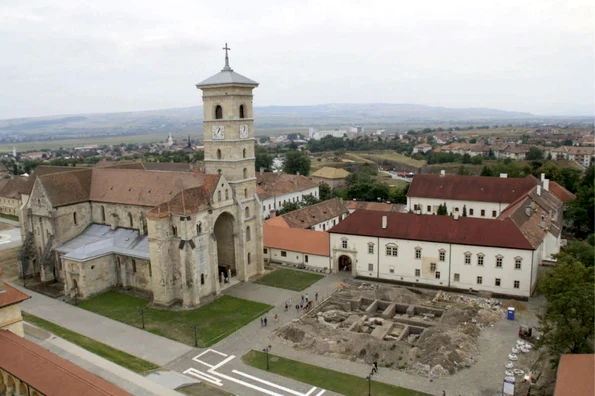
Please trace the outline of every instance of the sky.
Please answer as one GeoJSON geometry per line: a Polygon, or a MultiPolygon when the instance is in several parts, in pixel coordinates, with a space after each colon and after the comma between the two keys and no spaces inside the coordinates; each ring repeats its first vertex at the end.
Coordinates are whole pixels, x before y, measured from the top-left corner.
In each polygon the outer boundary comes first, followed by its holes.
{"type": "Polygon", "coordinates": [[[255,105],[310,105],[332,103],[408,103],[450,107],[485,107],[544,115],[593,115],[595,106],[595,3],[591,0],[448,0],[385,1],[367,0],[257,0],[251,1],[157,0],[1,0],[0,5],[0,119],[52,115],[147,110],[201,105],[201,95],[194,85],[223,68],[225,41],[230,45],[230,66],[237,72],[261,83],[255,91],[255,105]]]}

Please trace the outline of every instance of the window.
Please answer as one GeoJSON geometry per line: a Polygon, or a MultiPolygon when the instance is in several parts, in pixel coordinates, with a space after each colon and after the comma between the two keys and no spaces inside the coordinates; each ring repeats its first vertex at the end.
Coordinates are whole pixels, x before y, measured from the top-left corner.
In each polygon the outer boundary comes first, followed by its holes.
{"type": "Polygon", "coordinates": [[[431,273],[432,272],[436,271],[436,263],[431,263],[430,266],[431,273]]]}
{"type": "Polygon", "coordinates": [[[202,232],[202,224],[200,221],[196,226],[197,234],[201,234],[202,232]]]}
{"type": "Polygon", "coordinates": [[[128,213],[129,227],[133,227],[133,217],[131,213],[130,212],[128,213]]]}
{"type": "Polygon", "coordinates": [[[392,267],[389,267],[389,273],[394,274],[394,267],[390,266],[392,267]]]}
{"type": "Polygon", "coordinates": [[[422,252],[421,248],[415,248],[415,259],[421,259],[421,252],[422,252]]]}
{"type": "Polygon", "coordinates": [[[223,117],[222,111],[222,107],[219,105],[218,104],[215,108],[215,119],[222,119],[223,117]]]}
{"type": "Polygon", "coordinates": [[[228,200],[229,198],[229,192],[227,188],[225,191],[225,200],[228,200]]]}
{"type": "Polygon", "coordinates": [[[398,247],[394,246],[393,248],[392,246],[392,255],[395,257],[399,256],[398,255],[398,247]]]}
{"type": "Polygon", "coordinates": [[[348,240],[344,239],[342,241],[342,247],[343,249],[347,249],[347,241],[348,240]]]}
{"type": "Polygon", "coordinates": [[[250,212],[249,207],[246,207],[245,210],[245,218],[251,217],[250,216],[250,212]]]}
{"type": "Polygon", "coordinates": [[[244,168],[243,171],[243,178],[246,179],[248,178],[248,173],[247,168],[244,168]]]}
{"type": "Polygon", "coordinates": [[[501,279],[499,278],[495,278],[495,286],[499,286],[497,287],[501,286],[501,279]]]}
{"type": "Polygon", "coordinates": [[[483,266],[484,264],[484,256],[483,254],[479,254],[477,258],[477,265],[479,266],[483,266]]]}
{"type": "Polygon", "coordinates": [[[465,263],[466,265],[470,265],[471,263],[471,253],[465,253],[465,263]]]}
{"type": "MultiPolygon", "coordinates": [[[[326,224],[323,224],[322,227],[323,231],[327,230],[326,229],[326,224]]],[[[372,249],[373,251],[373,247],[372,245],[372,249]]]]}
{"type": "Polygon", "coordinates": [[[373,243],[369,243],[368,246],[368,253],[370,254],[374,254],[374,245],[373,243]]]}
{"type": "Polygon", "coordinates": [[[242,151],[243,155],[243,158],[246,158],[246,149],[243,149],[243,153],[242,151]]]}
{"type": "Polygon", "coordinates": [[[438,271],[435,272],[435,277],[436,279],[440,279],[440,272],[438,271]]]}
{"type": "Polygon", "coordinates": [[[480,213],[483,218],[485,215],[485,211],[483,208],[480,213]]]}
{"type": "Polygon", "coordinates": [[[368,263],[368,271],[372,272],[374,268],[374,266],[371,262],[369,265],[368,263]]]}
{"type": "Polygon", "coordinates": [[[521,263],[522,259],[520,258],[515,258],[515,269],[521,269],[521,263]]]}
{"type": "Polygon", "coordinates": [[[244,190],[244,194],[245,198],[248,198],[248,190],[246,187],[244,190]]]}
{"type": "Polygon", "coordinates": [[[429,205],[427,205],[427,212],[431,212],[432,210],[431,211],[431,206],[429,205]]]}
{"type": "Polygon", "coordinates": [[[267,248],[263,248],[263,252],[264,254],[268,254],[268,249],[267,248]]]}
{"type": "Polygon", "coordinates": [[[221,197],[221,191],[219,191],[217,192],[218,202],[221,202],[222,198],[221,197]]]}
{"type": "Polygon", "coordinates": [[[392,256],[392,247],[390,246],[386,246],[386,255],[388,256],[392,256]]]}
{"type": "Polygon", "coordinates": [[[133,258],[131,262],[132,263],[132,267],[133,273],[136,273],[137,269],[136,266],[136,262],[133,258]]]}
{"type": "Polygon", "coordinates": [[[469,215],[472,216],[474,215],[474,209],[469,209],[469,215]]]}
{"type": "Polygon", "coordinates": [[[217,159],[221,159],[222,157],[222,153],[220,149],[217,149],[216,155],[217,159]]]}
{"type": "Polygon", "coordinates": [[[105,207],[103,206],[101,206],[101,220],[104,224],[106,220],[105,211],[105,207]]]}
{"type": "Polygon", "coordinates": [[[454,210],[454,212],[459,212],[459,208],[457,207],[455,207],[454,210]]]}
{"type": "Polygon", "coordinates": [[[150,261],[148,263],[149,277],[152,277],[152,269],[150,261]]]}
{"type": "Polygon", "coordinates": [[[519,289],[520,287],[520,281],[516,281],[516,279],[513,284],[513,286],[515,289],[519,289]]]}
{"type": "Polygon", "coordinates": [[[220,176],[222,174],[222,170],[220,169],[218,169],[217,172],[220,176]]]}
{"type": "Polygon", "coordinates": [[[205,284],[205,275],[203,274],[201,274],[200,279],[200,284],[203,285],[205,284]]]}
{"type": "Polygon", "coordinates": [[[459,282],[460,280],[460,274],[456,273],[454,275],[454,280],[455,282],[459,282]]]}
{"type": "Polygon", "coordinates": [[[246,241],[250,241],[251,239],[251,231],[250,226],[247,226],[246,229],[246,241]]]}
{"type": "Polygon", "coordinates": [[[77,213],[75,211],[73,214],[73,219],[74,225],[78,225],[77,217],[77,213]]]}
{"type": "Polygon", "coordinates": [[[493,218],[497,217],[497,212],[498,211],[494,210],[492,212],[492,217],[495,217],[493,218]]]}
{"type": "Polygon", "coordinates": [[[177,227],[174,225],[172,225],[172,235],[173,237],[177,237],[177,227]]]}
{"type": "Polygon", "coordinates": [[[441,250],[440,252],[439,250],[439,261],[444,262],[445,260],[445,251],[441,250]]]}
{"type": "Polygon", "coordinates": [[[482,284],[483,279],[481,278],[483,277],[479,276],[477,278],[477,284],[482,284]]]}
{"type": "Polygon", "coordinates": [[[415,277],[420,277],[420,269],[415,269],[415,277]]]}
{"type": "Polygon", "coordinates": [[[306,255],[305,254],[304,259],[307,264],[309,259],[308,256],[308,255],[306,255]]]}
{"type": "Polygon", "coordinates": [[[282,257],[286,257],[287,255],[286,251],[281,251],[281,255],[282,257]]]}
{"type": "Polygon", "coordinates": [[[239,110],[239,118],[245,118],[244,105],[240,105],[239,110]]]}
{"type": "Polygon", "coordinates": [[[502,264],[503,258],[501,256],[497,256],[496,259],[496,267],[498,268],[502,268],[502,264]]]}
{"type": "Polygon", "coordinates": [[[414,204],[414,210],[416,211],[421,209],[419,204],[414,204]]]}
{"type": "Polygon", "coordinates": [[[251,253],[249,253],[251,252],[247,253],[247,263],[250,264],[251,264],[251,253]]]}

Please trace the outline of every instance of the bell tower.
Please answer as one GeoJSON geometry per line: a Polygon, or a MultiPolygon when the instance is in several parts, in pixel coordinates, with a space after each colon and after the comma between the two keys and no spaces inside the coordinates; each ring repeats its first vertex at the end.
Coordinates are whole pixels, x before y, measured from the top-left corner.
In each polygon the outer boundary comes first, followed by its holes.
{"type": "Polygon", "coordinates": [[[203,93],[204,125],[205,169],[208,174],[222,173],[233,189],[234,196],[241,200],[253,197],[256,186],[255,167],[253,103],[253,90],[259,84],[233,71],[229,64],[228,47],[226,42],[225,48],[225,66],[220,72],[196,85],[203,93]]]}

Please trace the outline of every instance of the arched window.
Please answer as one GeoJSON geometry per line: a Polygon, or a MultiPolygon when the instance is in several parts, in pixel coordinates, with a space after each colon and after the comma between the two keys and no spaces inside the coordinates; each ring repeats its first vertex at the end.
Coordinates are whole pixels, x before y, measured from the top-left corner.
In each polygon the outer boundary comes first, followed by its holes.
{"type": "Polygon", "coordinates": [[[246,150],[244,147],[243,152],[243,158],[246,158],[246,150]]]}
{"type": "Polygon", "coordinates": [[[129,211],[128,215],[129,225],[131,227],[133,227],[133,218],[131,213],[129,211]]]}
{"type": "Polygon", "coordinates": [[[201,234],[202,232],[202,223],[200,222],[196,225],[197,233],[197,234],[201,234]]]}
{"type": "Polygon", "coordinates": [[[222,170],[220,169],[218,169],[217,172],[220,176],[222,174],[222,170]]]}
{"type": "Polygon", "coordinates": [[[101,219],[104,224],[106,220],[105,213],[105,207],[103,206],[102,205],[100,210],[101,212],[101,219]]]}
{"type": "Polygon", "coordinates": [[[244,190],[244,194],[245,198],[248,198],[248,190],[246,187],[244,190]]]}
{"type": "Polygon", "coordinates": [[[215,108],[215,119],[222,119],[223,117],[222,111],[222,107],[219,105],[218,104],[215,108]]]}
{"type": "Polygon", "coordinates": [[[250,241],[251,239],[251,230],[249,226],[247,226],[246,229],[246,241],[250,241]]]}
{"type": "Polygon", "coordinates": [[[229,198],[229,193],[227,189],[225,191],[225,200],[228,200],[229,198]]]}
{"type": "Polygon", "coordinates": [[[244,105],[240,105],[239,110],[239,117],[241,118],[245,118],[244,105]]]}
{"type": "Polygon", "coordinates": [[[205,283],[205,276],[206,275],[202,274],[201,273],[200,280],[201,285],[204,285],[205,283]]]}
{"type": "Polygon", "coordinates": [[[250,212],[249,207],[246,207],[245,210],[245,218],[251,217],[250,216],[250,212]]]}
{"type": "Polygon", "coordinates": [[[177,237],[177,227],[174,225],[172,225],[172,235],[173,237],[177,237]]]}
{"type": "Polygon", "coordinates": [[[218,195],[217,193],[218,197],[218,202],[221,202],[221,191],[218,191],[218,195]]]}
{"type": "Polygon", "coordinates": [[[133,273],[136,273],[137,269],[136,264],[136,262],[133,258],[131,262],[132,263],[132,267],[133,273]]]}
{"type": "Polygon", "coordinates": [[[73,219],[74,225],[78,225],[77,214],[76,212],[73,212],[73,219]]]}
{"type": "Polygon", "coordinates": [[[251,264],[251,253],[247,253],[247,263],[250,264],[251,264]]]}
{"type": "Polygon", "coordinates": [[[222,153],[220,149],[217,149],[216,155],[217,157],[217,159],[221,159],[222,157],[222,153]]]}
{"type": "Polygon", "coordinates": [[[247,168],[244,168],[243,171],[243,178],[246,179],[247,179],[248,175],[248,173],[247,168]]]}

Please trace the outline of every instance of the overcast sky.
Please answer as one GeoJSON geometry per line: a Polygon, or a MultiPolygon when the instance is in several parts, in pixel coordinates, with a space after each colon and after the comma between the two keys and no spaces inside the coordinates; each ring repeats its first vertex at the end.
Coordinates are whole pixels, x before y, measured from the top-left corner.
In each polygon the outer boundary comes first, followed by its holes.
{"type": "Polygon", "coordinates": [[[262,84],[255,91],[255,105],[308,105],[330,103],[409,103],[457,107],[486,107],[548,115],[593,115],[595,103],[595,2],[591,0],[447,0],[385,1],[363,0],[255,0],[251,1],[157,0],[0,0],[0,118],[157,109],[201,105],[201,96],[194,84],[218,72],[223,67],[225,41],[229,42],[232,69],[262,84]]]}

